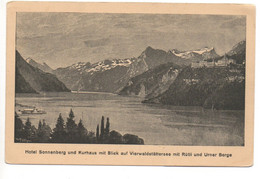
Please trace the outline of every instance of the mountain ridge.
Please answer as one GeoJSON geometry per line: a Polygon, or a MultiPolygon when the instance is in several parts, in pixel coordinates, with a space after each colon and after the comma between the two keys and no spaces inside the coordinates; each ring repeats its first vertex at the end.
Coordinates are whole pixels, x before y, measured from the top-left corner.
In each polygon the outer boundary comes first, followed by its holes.
{"type": "Polygon", "coordinates": [[[15,72],[16,78],[15,76],[16,82],[16,93],[29,93],[50,92],[69,92],[70,90],[61,82],[56,78],[56,76],[50,73],[47,73],[37,68],[36,68],[28,63],[24,59],[16,49],[16,55],[15,59],[16,63],[16,74],[15,72]]]}
{"type": "Polygon", "coordinates": [[[184,67],[173,82],[170,84],[168,89],[161,93],[153,95],[147,96],[143,103],[158,103],[167,105],[196,106],[203,106],[204,108],[219,109],[242,110],[244,109],[245,93],[245,60],[246,62],[245,53],[246,50],[245,41],[242,41],[237,44],[233,46],[231,50],[227,53],[225,59],[224,56],[218,57],[220,61],[221,60],[231,59],[235,62],[226,66],[216,67],[215,66],[209,67],[205,67],[193,68],[190,66],[184,67]]]}
{"type": "Polygon", "coordinates": [[[163,50],[159,49],[155,49],[149,46],[137,57],[122,59],[114,59],[110,60],[108,59],[98,62],[92,64],[89,62],[79,62],[72,65],[64,68],[60,68],[56,69],[53,73],[67,86],[72,90],[96,91],[101,92],[111,92],[116,93],[123,89],[129,79],[144,72],[157,66],[166,63],[174,63],[181,66],[186,66],[192,63],[191,61],[187,61],[175,55],[169,51],[167,52],[163,50]],[[109,80],[109,76],[101,75],[103,73],[114,77],[114,81],[109,80]],[[104,81],[103,85],[100,81],[104,81]],[[110,81],[108,85],[106,81],[110,81]],[[105,80],[100,77],[102,76],[105,80]]]}
{"type": "Polygon", "coordinates": [[[30,57],[25,60],[26,62],[34,67],[39,69],[45,72],[52,73],[53,73],[53,69],[50,67],[44,62],[42,64],[37,62],[31,58],[30,57]]]}
{"type": "Polygon", "coordinates": [[[117,94],[124,95],[137,96],[146,97],[144,98],[150,97],[156,94],[159,94],[163,92],[168,89],[169,86],[174,80],[177,76],[179,72],[180,68],[181,67],[173,63],[167,62],[169,63],[163,64],[162,64],[143,73],[132,78],[128,81],[128,84],[117,94]]]}
{"type": "Polygon", "coordinates": [[[232,49],[226,53],[226,56],[229,58],[235,59],[237,63],[241,64],[245,63],[246,55],[246,41],[244,40],[242,41],[241,41],[232,47],[232,49]]]}

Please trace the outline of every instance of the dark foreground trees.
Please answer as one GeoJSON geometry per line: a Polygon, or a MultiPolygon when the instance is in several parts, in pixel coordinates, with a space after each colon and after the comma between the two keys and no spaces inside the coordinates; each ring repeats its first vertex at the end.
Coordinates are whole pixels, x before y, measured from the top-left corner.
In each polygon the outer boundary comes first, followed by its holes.
{"type": "Polygon", "coordinates": [[[106,119],[106,127],[104,127],[104,116],[102,116],[101,121],[101,129],[99,133],[99,123],[97,126],[97,131],[96,135],[97,143],[110,144],[144,144],[144,140],[135,135],[130,134],[126,134],[123,136],[118,132],[114,130],[110,132],[110,125],[109,118],[106,119]],[[97,134],[101,133],[100,134],[100,135],[97,134]]]}
{"type": "Polygon", "coordinates": [[[66,124],[61,114],[60,113],[55,126],[52,130],[46,123],[45,120],[40,120],[38,124],[38,128],[32,125],[28,117],[24,125],[22,121],[19,116],[15,112],[15,142],[20,142],[25,143],[23,142],[42,143],[79,143],[116,144],[144,144],[144,140],[135,135],[129,134],[125,134],[123,137],[118,131],[110,131],[110,122],[108,117],[105,123],[105,117],[102,115],[100,129],[98,124],[96,129],[96,133],[87,130],[84,125],[82,120],[80,119],[77,125],[74,119],[75,117],[73,112],[71,108],[66,124]]]}
{"type": "Polygon", "coordinates": [[[41,121],[39,121],[38,128],[38,129],[33,125],[32,125],[30,120],[28,117],[25,123],[24,125],[23,123],[19,116],[15,113],[15,142],[20,142],[24,143],[33,142],[41,143],[48,142],[50,138],[51,131],[52,131],[50,127],[45,123],[45,120],[41,121]]]}
{"type": "Polygon", "coordinates": [[[61,143],[65,142],[65,138],[64,137],[66,134],[64,121],[62,117],[61,113],[60,113],[58,118],[57,121],[55,128],[54,127],[53,131],[51,135],[51,139],[49,139],[53,142],[57,143],[61,143]]]}

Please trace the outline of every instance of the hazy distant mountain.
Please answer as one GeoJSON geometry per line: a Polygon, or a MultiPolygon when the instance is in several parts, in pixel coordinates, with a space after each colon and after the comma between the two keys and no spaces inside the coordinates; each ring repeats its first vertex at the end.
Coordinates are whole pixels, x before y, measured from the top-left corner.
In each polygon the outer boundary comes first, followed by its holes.
{"type": "Polygon", "coordinates": [[[27,57],[26,62],[34,67],[39,69],[45,72],[52,73],[53,71],[53,69],[48,66],[45,62],[42,64],[41,64],[30,58],[28,58],[27,57]]]}
{"type": "Polygon", "coordinates": [[[25,61],[18,51],[16,51],[16,93],[20,93],[41,92],[65,92],[70,91],[64,84],[57,79],[55,75],[48,73],[44,72],[41,70],[32,66],[25,61]]]}
{"type": "Polygon", "coordinates": [[[234,46],[233,46],[231,50],[226,54],[228,58],[230,58],[236,60],[236,63],[243,64],[241,63],[245,62],[246,58],[246,41],[244,40],[240,42],[234,46]]]}
{"type": "Polygon", "coordinates": [[[205,47],[205,48],[194,50],[184,51],[180,51],[176,49],[171,50],[172,53],[177,56],[183,59],[190,60],[205,60],[218,58],[219,56],[215,51],[215,50],[212,46],[211,48],[205,47]]]}

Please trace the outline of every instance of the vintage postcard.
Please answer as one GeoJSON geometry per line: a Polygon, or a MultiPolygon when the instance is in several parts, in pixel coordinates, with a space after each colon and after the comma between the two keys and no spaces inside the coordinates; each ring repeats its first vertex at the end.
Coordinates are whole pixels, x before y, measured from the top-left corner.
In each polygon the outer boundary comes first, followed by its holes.
{"type": "Polygon", "coordinates": [[[6,162],[18,164],[77,164],[100,165],[152,165],[175,166],[251,166],[253,162],[254,96],[255,7],[251,5],[209,4],[120,3],[10,2],[7,9],[7,67],[6,112],[6,162]]]}

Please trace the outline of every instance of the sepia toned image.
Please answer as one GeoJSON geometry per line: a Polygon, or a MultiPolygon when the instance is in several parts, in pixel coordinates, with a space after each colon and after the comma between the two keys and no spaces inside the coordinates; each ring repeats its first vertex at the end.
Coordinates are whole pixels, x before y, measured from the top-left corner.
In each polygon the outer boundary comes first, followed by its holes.
{"type": "Polygon", "coordinates": [[[106,3],[22,3],[10,3],[9,10],[8,30],[7,76],[6,154],[8,163],[41,164],[77,164],[122,165],[240,166],[251,166],[253,157],[254,45],[254,6],[238,5],[176,4],[106,3]]]}
{"type": "Polygon", "coordinates": [[[30,13],[18,12],[17,16],[16,35],[15,124],[15,142],[52,143],[82,143],[172,145],[189,145],[244,146],[245,75],[246,51],[246,20],[245,16],[156,14],[113,14],[91,13],[30,13]]]}

